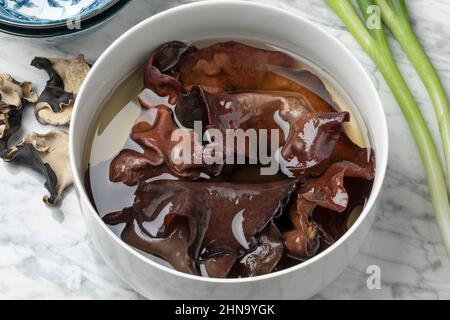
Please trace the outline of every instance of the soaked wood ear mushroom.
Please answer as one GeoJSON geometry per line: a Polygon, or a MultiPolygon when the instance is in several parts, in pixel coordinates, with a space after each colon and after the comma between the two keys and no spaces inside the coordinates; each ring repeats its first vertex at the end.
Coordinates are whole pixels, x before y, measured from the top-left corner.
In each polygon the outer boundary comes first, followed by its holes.
{"type": "Polygon", "coordinates": [[[215,256],[205,261],[199,263],[201,275],[212,278],[227,278],[250,277],[267,274],[273,271],[282,258],[284,247],[280,232],[275,224],[272,221],[257,237],[257,246],[248,253],[241,257],[237,257],[229,254],[215,256]]]}
{"type": "Polygon", "coordinates": [[[356,219],[371,193],[376,165],[373,149],[354,143],[348,135],[352,114],[340,108],[320,77],[309,71],[309,66],[285,52],[256,48],[233,41],[223,42],[200,48],[176,41],[161,45],[151,56],[145,66],[144,91],[138,96],[142,109],[123,147],[113,158],[98,165],[99,169],[88,168],[89,177],[101,176],[107,179],[106,183],[95,183],[111,191],[113,185],[124,194],[123,201],[110,205],[110,199],[98,195],[102,188],[91,194],[93,202],[107,208],[98,211],[107,225],[125,224],[115,230],[128,245],[163,259],[178,271],[214,278],[254,277],[285,269],[309,259],[339,240],[356,219]],[[264,155],[257,150],[269,150],[276,173],[264,173],[264,155]],[[242,133],[249,140],[232,145],[227,143],[227,133],[233,133],[236,141],[242,133]],[[173,132],[186,135],[181,150],[177,136],[172,140],[173,132]],[[232,160],[243,159],[242,163],[227,160],[230,155],[232,160]],[[212,130],[205,135],[197,129],[212,130]],[[210,146],[222,146],[212,152],[210,146]],[[110,184],[114,181],[125,185],[110,184]]]}
{"type": "Polygon", "coordinates": [[[0,74],[0,156],[3,157],[8,147],[8,139],[20,128],[21,124],[24,102],[25,101],[35,103],[38,99],[38,95],[33,91],[31,82],[25,82],[21,83],[16,81],[9,74],[0,74]]]}
{"type": "Polygon", "coordinates": [[[240,259],[238,263],[234,265],[233,269],[231,271],[231,277],[252,277],[267,274],[273,271],[281,259],[283,254],[284,248],[282,238],[280,232],[275,224],[272,221],[258,237],[258,244],[254,250],[250,252],[240,259]]]}
{"type": "MultiPolygon", "coordinates": [[[[179,71],[179,80],[187,90],[192,86],[199,85],[209,92],[214,93],[230,92],[237,90],[253,90],[268,82],[272,67],[277,66],[283,68],[294,68],[298,65],[294,58],[284,53],[276,51],[272,51],[256,48],[234,41],[228,41],[215,44],[201,49],[197,51],[190,52],[182,56],[177,67],[179,71]]],[[[271,78],[269,83],[273,83],[271,78]]]]}
{"type": "Polygon", "coordinates": [[[40,57],[36,57],[30,64],[39,69],[46,71],[50,78],[47,83],[46,87],[40,97],[35,109],[35,115],[38,121],[44,124],[48,124],[61,126],[70,124],[71,116],[74,103],[79,90],[90,69],[90,65],[85,62],[83,54],[69,59],[49,59],[40,57]]]}
{"type": "Polygon", "coordinates": [[[182,85],[176,80],[177,76],[177,72],[175,68],[181,57],[186,53],[196,51],[195,47],[191,47],[180,41],[171,41],[160,46],[150,57],[146,65],[144,81],[145,87],[151,89],[160,96],[168,96],[171,104],[175,104],[178,93],[184,91],[182,85]]]}
{"type": "Polygon", "coordinates": [[[48,190],[50,194],[43,197],[43,201],[48,205],[52,206],[60,203],[63,191],[74,182],[70,166],[68,147],[68,134],[64,131],[53,131],[46,134],[31,133],[27,135],[17,144],[7,151],[4,157],[5,161],[28,167],[42,174],[46,178],[45,186],[48,190]]]}
{"type": "MultiPolygon", "coordinates": [[[[344,216],[344,218],[350,202],[349,192],[354,190],[346,190],[346,178],[353,178],[367,180],[369,181],[374,179],[375,169],[375,158],[373,154],[367,160],[367,153],[358,152],[353,161],[341,161],[333,164],[319,177],[311,179],[304,185],[297,190],[294,199],[294,205],[290,208],[289,215],[293,229],[283,232],[283,238],[285,243],[285,247],[289,255],[301,260],[309,258],[315,255],[319,249],[321,244],[321,237],[325,242],[334,243],[346,230],[345,228],[341,234],[331,235],[327,233],[328,226],[313,220],[314,211],[319,207],[326,209],[329,216],[338,215],[344,216]]],[[[369,196],[370,190],[366,190],[365,198],[369,196]]],[[[328,218],[331,224],[338,222],[328,218]]],[[[325,221],[325,216],[320,219],[325,221]]]]}
{"type": "Polygon", "coordinates": [[[299,176],[303,175],[305,170],[315,167],[330,158],[343,131],[343,124],[351,119],[349,113],[333,111],[327,112],[317,112],[302,95],[283,93],[250,93],[212,94],[205,91],[200,87],[193,87],[190,92],[179,96],[175,111],[178,121],[183,125],[192,129],[194,121],[200,121],[207,124],[207,128],[216,128],[224,132],[229,129],[279,129],[283,130],[285,137],[280,137],[279,145],[282,146],[281,153],[279,160],[284,172],[293,175],[299,176]]]}
{"type": "Polygon", "coordinates": [[[110,180],[113,182],[122,182],[127,185],[132,186],[137,185],[140,180],[142,181],[159,175],[165,173],[170,173],[175,176],[183,179],[192,180],[198,179],[204,174],[214,176],[220,173],[222,166],[218,164],[214,164],[210,165],[206,164],[202,158],[204,148],[199,142],[194,132],[184,132],[177,141],[172,140],[172,135],[174,131],[178,129],[172,118],[172,112],[168,107],[161,105],[146,109],[135,122],[130,136],[131,140],[137,143],[143,149],[143,153],[128,149],[122,150],[113,160],[110,167],[110,180]],[[174,157],[180,141],[189,145],[192,154],[188,156],[192,159],[186,163],[182,161],[174,161],[174,157]]]}
{"type": "Polygon", "coordinates": [[[153,182],[139,184],[133,206],[104,216],[103,220],[110,225],[127,223],[121,235],[122,239],[130,245],[144,251],[164,258],[177,270],[192,274],[200,274],[200,266],[208,260],[206,267],[211,276],[222,277],[228,273],[232,263],[241,257],[238,275],[254,275],[272,271],[281,257],[281,240],[277,229],[265,229],[270,225],[272,220],[280,215],[283,207],[287,204],[290,195],[296,188],[296,180],[286,180],[264,184],[244,184],[174,181],[161,180],[153,182]]]}

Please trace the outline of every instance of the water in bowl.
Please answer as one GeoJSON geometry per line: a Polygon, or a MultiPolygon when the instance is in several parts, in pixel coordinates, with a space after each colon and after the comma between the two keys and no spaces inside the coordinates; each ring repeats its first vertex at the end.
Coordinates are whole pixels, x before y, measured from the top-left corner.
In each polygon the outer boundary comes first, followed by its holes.
{"type": "MultiPolygon", "coordinates": [[[[138,97],[144,88],[144,66],[139,66],[121,81],[103,103],[101,108],[90,130],[85,150],[86,187],[90,195],[92,203],[100,216],[117,211],[132,205],[136,187],[131,187],[124,184],[111,182],[109,178],[109,169],[112,161],[120,151],[125,148],[142,152],[142,148],[130,139],[130,132],[136,121],[143,113],[138,97]]],[[[358,109],[344,88],[325,70],[303,57],[269,45],[239,40],[248,45],[259,48],[284,52],[295,58],[298,63],[296,70],[307,70],[318,76],[323,82],[336,105],[340,111],[350,112],[350,121],[344,124],[345,132],[349,138],[361,148],[371,148],[369,135],[358,109]]],[[[236,183],[264,183],[287,178],[281,171],[272,176],[261,176],[259,165],[242,165],[233,169],[226,181],[236,183]]],[[[357,219],[364,205],[364,201],[353,206],[351,212],[347,214],[346,229],[350,228],[357,219]]],[[[369,181],[362,182],[351,178],[347,178],[348,183],[361,190],[370,191],[373,182],[369,181]]],[[[280,270],[299,263],[299,259],[284,256],[282,260],[274,270],[280,270]]],[[[198,41],[192,44],[199,48],[206,47],[214,43],[229,39],[216,39],[214,40],[198,41]]],[[[281,231],[289,223],[286,217],[280,217],[278,224],[281,231]]],[[[149,254],[143,253],[148,257],[167,266],[167,262],[149,254]]],[[[112,226],[113,231],[119,235],[123,229],[123,225],[112,226]]],[[[323,210],[319,208],[317,211],[319,216],[324,216],[323,210]]],[[[160,178],[167,179],[167,175],[160,178]]],[[[326,249],[325,244],[321,250],[326,249]]]]}

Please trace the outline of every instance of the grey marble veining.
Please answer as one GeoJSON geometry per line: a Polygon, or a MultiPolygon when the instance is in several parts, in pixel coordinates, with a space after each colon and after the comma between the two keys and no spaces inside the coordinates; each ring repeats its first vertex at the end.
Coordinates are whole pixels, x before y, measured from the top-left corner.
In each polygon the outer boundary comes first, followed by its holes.
{"type": "MultiPolygon", "coordinates": [[[[369,235],[358,254],[339,278],[314,298],[319,299],[381,298],[394,299],[450,299],[450,261],[442,245],[427,192],[425,177],[418,153],[399,108],[380,74],[339,20],[323,1],[311,0],[263,0],[262,2],[289,9],[321,25],[350,48],[367,69],[380,93],[388,118],[390,133],[390,151],[389,168],[380,202],[380,211],[369,235]],[[382,284],[380,290],[368,290],[366,283],[367,277],[366,270],[371,264],[381,267],[382,284]]],[[[141,298],[113,273],[94,250],[88,239],[73,189],[68,192],[61,209],[47,209],[40,199],[46,191],[39,176],[29,171],[0,162],[0,298],[89,299],[137,299],[141,298]]],[[[31,80],[40,92],[45,85],[44,74],[28,65],[34,56],[67,56],[77,53],[84,53],[89,61],[94,62],[110,43],[136,23],[162,10],[191,1],[159,0],[134,1],[103,29],[70,42],[51,45],[37,41],[0,35],[0,73],[10,73],[19,80],[31,80]]],[[[437,0],[417,0],[408,2],[417,33],[438,70],[446,87],[450,93],[450,19],[450,2],[437,0]]],[[[405,75],[436,137],[438,133],[432,106],[423,87],[405,55],[397,44],[393,42],[393,49],[398,63],[405,75]]],[[[35,122],[32,108],[27,108],[22,130],[44,132],[50,129],[35,122]]]]}

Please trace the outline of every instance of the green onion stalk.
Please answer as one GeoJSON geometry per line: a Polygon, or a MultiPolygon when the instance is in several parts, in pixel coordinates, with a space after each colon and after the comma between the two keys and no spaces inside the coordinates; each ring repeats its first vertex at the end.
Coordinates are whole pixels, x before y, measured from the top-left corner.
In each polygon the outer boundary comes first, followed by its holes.
{"type": "Polygon", "coordinates": [[[444,88],[436,70],[418,40],[409,21],[407,8],[404,0],[374,0],[381,10],[382,17],[384,22],[400,44],[411,61],[425,86],[428,92],[434,107],[442,142],[445,158],[445,166],[447,174],[447,183],[450,191],[450,106],[444,88]]]}
{"type": "MultiPolygon", "coordinates": [[[[418,148],[426,174],[431,198],[438,226],[442,235],[444,244],[450,256],[450,207],[444,175],[436,146],[422,114],[407,84],[395,62],[389,46],[383,24],[381,24],[375,28],[367,28],[359,16],[351,2],[347,0],[325,0],[336,13],[363,48],[377,65],[394,95],[408,123],[418,148]]],[[[356,0],[364,18],[368,21],[370,9],[375,8],[375,0],[356,0]]]]}

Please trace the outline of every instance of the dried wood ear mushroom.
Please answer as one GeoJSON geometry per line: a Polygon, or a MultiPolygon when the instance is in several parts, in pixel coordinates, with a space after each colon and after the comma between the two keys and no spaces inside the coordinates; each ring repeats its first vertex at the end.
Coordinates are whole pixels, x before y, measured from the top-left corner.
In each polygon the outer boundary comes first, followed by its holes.
{"type": "Polygon", "coordinates": [[[64,131],[52,131],[46,134],[31,133],[26,135],[22,140],[8,151],[3,160],[28,167],[41,173],[46,178],[45,186],[51,195],[44,195],[43,201],[48,205],[58,205],[61,200],[63,191],[74,182],[70,166],[68,147],[68,134],[64,131]]]}
{"type": "Polygon", "coordinates": [[[0,156],[3,156],[7,150],[9,138],[19,129],[21,124],[24,101],[35,103],[38,99],[38,95],[33,91],[31,82],[25,82],[21,83],[16,81],[9,74],[0,74],[0,156]]]}
{"type": "Polygon", "coordinates": [[[36,102],[38,98],[37,94],[33,91],[31,82],[26,81],[21,83],[12,78],[9,74],[0,74],[0,89],[1,103],[18,108],[22,108],[22,99],[31,102],[36,102]]]}
{"type": "Polygon", "coordinates": [[[39,69],[46,71],[50,78],[47,83],[46,87],[40,97],[35,109],[35,114],[38,121],[44,124],[48,124],[61,126],[70,124],[71,116],[73,107],[76,97],[83,82],[90,69],[90,65],[84,61],[84,55],[79,55],[69,59],[51,59],[40,57],[36,57],[30,64],[39,69]]]}

